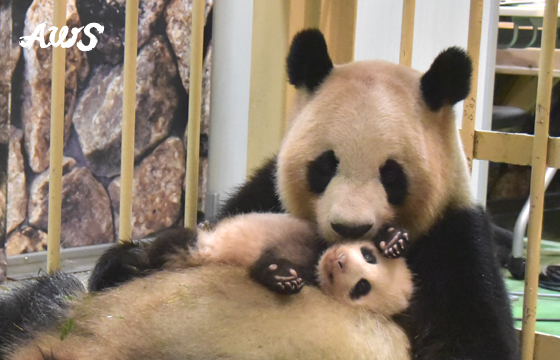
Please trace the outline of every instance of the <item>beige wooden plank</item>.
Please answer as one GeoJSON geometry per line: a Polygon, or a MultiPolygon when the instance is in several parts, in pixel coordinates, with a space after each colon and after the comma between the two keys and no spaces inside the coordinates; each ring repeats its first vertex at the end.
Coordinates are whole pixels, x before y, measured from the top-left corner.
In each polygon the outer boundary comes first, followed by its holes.
{"type": "Polygon", "coordinates": [[[534,360],[545,360],[558,359],[560,352],[560,337],[555,336],[547,334],[537,332],[535,335],[535,343],[534,360]]]}
{"type": "MultiPolygon", "coordinates": [[[[532,48],[520,49],[510,48],[508,49],[498,49],[496,55],[496,73],[518,75],[538,76],[539,59],[541,48],[532,48]]],[[[555,52],[553,64],[553,76],[557,78],[560,77],[560,55],[560,49],[556,49],[555,52]]]]}
{"type": "Polygon", "coordinates": [[[320,28],[325,37],[332,61],[336,64],[344,64],[352,61],[354,54],[355,32],[357,9],[357,0],[323,0],[321,9],[320,28]]]}
{"type": "Polygon", "coordinates": [[[119,242],[131,241],[132,229],[132,202],[134,159],[135,127],[136,95],[137,43],[137,35],[139,4],[139,0],[131,0],[126,2],[125,37],[124,73],[123,82],[123,100],[121,168],[120,204],[119,211],[119,242]]]}
{"type": "Polygon", "coordinates": [[[558,0],[546,0],[544,14],[541,48],[541,55],[539,59],[539,67],[534,139],[532,151],[531,185],[530,190],[530,209],[527,233],[527,259],[524,292],[522,332],[521,336],[522,342],[522,360],[529,360],[534,358],[538,282],[540,270],[540,248],[542,232],[544,197],[545,188],[544,184],[547,161],[551,95],[553,82],[552,72],[557,30],[557,22],[558,0]]]}
{"type": "Polygon", "coordinates": [[[470,5],[469,23],[468,44],[467,49],[472,61],[473,68],[470,93],[464,101],[463,110],[462,128],[461,133],[463,147],[468,163],[469,169],[471,169],[474,155],[475,127],[475,121],[477,101],[478,76],[481,33],[483,6],[483,0],[471,0],[470,5]]]}
{"type": "Polygon", "coordinates": [[[511,164],[522,165],[531,165],[531,150],[533,146],[533,135],[517,134],[488,131],[476,131],[475,135],[474,158],[478,159],[511,164]]]}
{"type": "Polygon", "coordinates": [[[282,0],[254,0],[253,9],[253,21],[249,113],[247,163],[247,174],[251,173],[262,164],[264,160],[277,152],[284,133],[284,124],[286,112],[286,95],[287,77],[285,69],[285,59],[288,49],[289,14],[290,2],[282,0]]]}
{"type": "MultiPolygon", "coordinates": [[[[475,136],[475,159],[519,165],[531,165],[532,161],[531,149],[533,148],[534,139],[532,135],[523,134],[507,133],[491,131],[476,131],[475,136]]],[[[560,168],[560,138],[556,137],[548,138],[548,145],[547,166],[550,167],[560,168]]]]}
{"type": "Polygon", "coordinates": [[[547,163],[549,167],[551,167],[560,168],[560,138],[558,137],[550,137],[548,143],[548,148],[547,163]]]}
{"type": "Polygon", "coordinates": [[[203,44],[205,17],[205,0],[194,0],[192,7],[191,51],[190,58],[189,97],[188,122],[187,129],[187,152],[185,182],[185,206],[184,225],[186,228],[195,229],[197,223],[199,172],[200,125],[201,121],[202,72],[203,60],[203,44]]]}
{"type": "Polygon", "coordinates": [[[402,15],[401,38],[399,64],[404,65],[410,67],[412,62],[413,40],[414,29],[415,9],[415,0],[403,0],[403,11],[402,15]]]}
{"type": "MultiPolygon", "coordinates": [[[[47,271],[51,273],[59,269],[60,265],[61,212],[62,204],[62,171],[64,134],[65,82],[65,70],[66,50],[62,46],[53,48],[52,64],[51,107],[50,139],[49,182],[48,227],[48,238],[47,271]]],[[[67,5],[65,0],[59,0],[54,2],[53,25],[60,29],[66,24],[66,13],[67,5]]],[[[59,36],[60,38],[61,31],[59,29],[59,36]]]]}

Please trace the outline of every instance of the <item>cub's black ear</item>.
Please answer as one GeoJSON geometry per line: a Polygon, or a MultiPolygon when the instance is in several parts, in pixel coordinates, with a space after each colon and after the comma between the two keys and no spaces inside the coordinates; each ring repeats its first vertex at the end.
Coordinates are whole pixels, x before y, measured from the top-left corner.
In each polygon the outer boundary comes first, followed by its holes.
{"type": "Polygon", "coordinates": [[[311,92],[317,89],[317,88],[329,74],[333,68],[333,64],[329,56],[325,39],[322,33],[317,29],[309,29],[302,31],[294,36],[287,59],[287,72],[290,83],[297,88],[304,88],[311,92]]]}
{"type": "Polygon", "coordinates": [[[428,106],[432,111],[436,111],[447,105],[452,105],[466,98],[470,91],[472,68],[472,64],[470,59],[465,51],[457,47],[451,47],[439,54],[432,64],[430,68],[421,78],[421,92],[424,100],[428,106]]]}

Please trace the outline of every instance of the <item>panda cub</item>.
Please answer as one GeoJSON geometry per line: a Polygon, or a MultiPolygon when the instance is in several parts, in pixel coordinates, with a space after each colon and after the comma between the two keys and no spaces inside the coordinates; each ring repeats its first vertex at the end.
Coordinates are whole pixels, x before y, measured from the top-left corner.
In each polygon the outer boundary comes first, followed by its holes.
{"type": "Polygon", "coordinates": [[[219,223],[215,229],[210,231],[199,229],[196,243],[185,252],[180,252],[177,258],[171,260],[170,265],[178,268],[190,265],[217,263],[239,266],[247,269],[253,278],[272,278],[276,280],[276,286],[268,286],[279,293],[298,293],[305,283],[317,284],[324,293],[345,304],[360,307],[385,316],[391,316],[406,309],[413,290],[412,277],[403,258],[389,258],[402,255],[408,244],[407,234],[390,227],[373,241],[361,240],[340,243],[327,248],[318,259],[313,260],[313,251],[317,243],[315,232],[308,222],[283,214],[250,213],[226,219],[219,223]],[[292,260],[288,263],[270,264],[267,270],[277,275],[256,273],[262,269],[255,265],[266,251],[283,251],[285,257],[292,260]],[[381,256],[380,249],[391,256],[381,256]],[[291,239],[287,248],[285,239],[291,239]],[[307,264],[297,267],[293,264],[307,264]]]}

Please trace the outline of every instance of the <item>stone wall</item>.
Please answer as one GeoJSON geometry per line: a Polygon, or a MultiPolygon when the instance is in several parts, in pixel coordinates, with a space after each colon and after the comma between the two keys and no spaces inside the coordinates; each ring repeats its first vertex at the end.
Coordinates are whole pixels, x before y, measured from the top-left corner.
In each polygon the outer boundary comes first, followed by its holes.
{"type": "MultiPolygon", "coordinates": [[[[84,26],[92,22],[100,23],[105,29],[95,49],[84,54],[74,46],[66,50],[65,124],[62,205],[62,248],[115,242],[118,231],[120,180],[121,136],[125,0],[67,0],[67,25],[71,28],[84,26]]],[[[186,143],[185,134],[187,120],[191,16],[192,0],[140,0],[138,40],[134,184],[133,189],[133,238],[142,238],[164,228],[180,224],[183,216],[186,143]]],[[[11,123],[5,132],[9,138],[9,164],[7,187],[6,248],[8,255],[45,250],[48,228],[49,154],[52,47],[42,49],[37,42],[29,49],[20,49],[16,40],[23,35],[30,35],[38,24],[45,22],[51,27],[54,0],[23,0],[15,5],[13,11],[1,12],[2,19],[13,17],[12,45],[8,53],[0,47],[0,56],[10,56],[10,67],[1,67],[0,80],[11,77],[11,123]]],[[[204,70],[201,148],[206,148],[209,114],[211,42],[206,41],[204,70]]],[[[206,153],[201,151],[201,185],[206,183],[206,153]]],[[[5,102],[0,83],[0,115],[5,114],[5,102]]],[[[198,208],[203,211],[205,193],[201,191],[198,208]]],[[[207,0],[207,19],[211,14],[212,0],[207,0]]]]}

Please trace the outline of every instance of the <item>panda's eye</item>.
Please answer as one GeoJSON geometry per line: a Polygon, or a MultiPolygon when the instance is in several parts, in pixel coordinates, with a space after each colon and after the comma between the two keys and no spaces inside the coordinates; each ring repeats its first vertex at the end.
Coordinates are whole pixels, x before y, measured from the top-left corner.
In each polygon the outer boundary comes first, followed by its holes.
{"type": "Polygon", "coordinates": [[[404,202],[408,189],[408,179],[401,165],[394,160],[390,159],[385,162],[385,164],[379,168],[380,178],[387,194],[389,204],[400,205],[404,202]]]}
{"type": "Polygon", "coordinates": [[[352,289],[350,292],[350,297],[352,300],[356,300],[363,296],[367,295],[371,290],[371,285],[367,280],[362,278],[358,282],[352,289]]]}
{"type": "Polygon", "coordinates": [[[360,249],[364,259],[367,263],[374,264],[376,264],[377,263],[376,258],[372,251],[369,248],[365,247],[361,247],[361,249],[360,249]]]}
{"type": "Polygon", "coordinates": [[[307,171],[307,178],[309,189],[312,192],[316,194],[322,194],[325,190],[329,183],[336,173],[339,161],[335,156],[333,149],[323,153],[314,160],[308,164],[307,171]]]}

